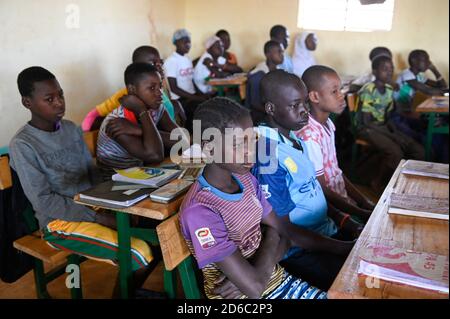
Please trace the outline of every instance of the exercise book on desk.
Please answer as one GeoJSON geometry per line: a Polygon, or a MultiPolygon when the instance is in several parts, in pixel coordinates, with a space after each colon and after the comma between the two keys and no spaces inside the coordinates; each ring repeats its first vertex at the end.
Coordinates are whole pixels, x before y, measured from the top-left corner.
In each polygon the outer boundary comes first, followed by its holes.
{"type": "Polygon", "coordinates": [[[418,217],[438,219],[445,220],[449,220],[449,198],[442,198],[422,197],[415,195],[399,194],[393,193],[390,197],[388,212],[390,214],[394,214],[418,217]]]}
{"type": "Polygon", "coordinates": [[[402,174],[411,175],[439,178],[442,179],[449,179],[449,164],[444,164],[428,162],[413,160],[407,160],[403,165],[401,171],[402,174]]]}
{"type": "Polygon", "coordinates": [[[410,250],[393,246],[377,245],[368,245],[361,250],[359,257],[360,261],[358,271],[358,275],[362,275],[400,284],[426,289],[438,291],[442,293],[448,294],[449,279],[448,274],[448,256],[434,254],[410,250]]]}
{"type": "Polygon", "coordinates": [[[112,176],[112,181],[124,182],[147,185],[157,188],[169,182],[177,177],[181,172],[181,170],[171,169],[156,168],[144,167],[135,167],[127,169],[121,170],[116,170],[116,174],[112,176]]]}
{"type": "Polygon", "coordinates": [[[148,197],[153,190],[148,188],[144,189],[118,190],[113,191],[112,188],[114,185],[114,181],[108,181],[97,185],[87,190],[80,193],[79,198],[80,202],[85,202],[90,205],[103,206],[110,208],[118,208],[129,207],[144,199],[148,197]]]}

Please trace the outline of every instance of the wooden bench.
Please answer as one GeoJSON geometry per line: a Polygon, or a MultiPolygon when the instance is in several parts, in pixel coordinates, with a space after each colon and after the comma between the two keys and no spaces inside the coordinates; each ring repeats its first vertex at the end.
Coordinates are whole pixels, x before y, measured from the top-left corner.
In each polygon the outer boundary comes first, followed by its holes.
{"type": "Polygon", "coordinates": [[[169,298],[175,298],[176,294],[176,274],[175,270],[178,270],[186,299],[198,299],[203,298],[198,286],[193,260],[180,229],[179,219],[179,215],[175,214],[161,223],[156,228],[157,233],[163,257],[165,267],[164,274],[164,286],[169,298]]]}
{"type": "Polygon", "coordinates": [[[44,262],[51,266],[57,266],[63,263],[67,258],[71,254],[65,251],[59,250],[53,248],[49,245],[42,239],[42,235],[40,231],[36,231],[17,240],[12,245],[17,249],[27,254],[44,262]]]}
{"type": "Polygon", "coordinates": [[[0,190],[4,190],[11,187],[12,185],[12,178],[10,169],[9,165],[9,161],[8,157],[4,156],[0,157],[0,190]]]}
{"type": "MultiPolygon", "coordinates": [[[[34,212],[30,205],[22,214],[28,227],[33,233],[18,239],[13,243],[13,247],[33,257],[34,259],[34,266],[33,270],[37,297],[41,299],[50,297],[47,290],[47,284],[65,273],[65,269],[68,264],[72,264],[79,265],[84,258],[80,256],[63,251],[55,249],[48,245],[46,241],[41,237],[41,233],[38,229],[37,222],[34,216],[34,212]],[[44,267],[45,262],[51,269],[46,273],[44,267]]],[[[0,159],[0,189],[3,190],[12,187],[12,176],[9,164],[8,157],[2,156],[0,159]]],[[[82,298],[81,284],[79,288],[71,288],[71,295],[73,299],[82,298]]]]}

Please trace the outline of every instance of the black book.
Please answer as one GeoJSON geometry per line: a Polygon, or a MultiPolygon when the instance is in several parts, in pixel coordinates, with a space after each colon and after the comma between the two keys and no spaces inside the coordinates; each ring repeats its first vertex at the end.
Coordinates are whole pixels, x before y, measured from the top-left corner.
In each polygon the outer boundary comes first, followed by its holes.
{"type": "Polygon", "coordinates": [[[129,207],[144,199],[148,197],[153,190],[154,189],[142,189],[118,190],[113,191],[112,189],[115,184],[113,181],[108,181],[97,185],[87,190],[80,193],[80,201],[89,204],[104,206],[114,208],[129,207]]]}

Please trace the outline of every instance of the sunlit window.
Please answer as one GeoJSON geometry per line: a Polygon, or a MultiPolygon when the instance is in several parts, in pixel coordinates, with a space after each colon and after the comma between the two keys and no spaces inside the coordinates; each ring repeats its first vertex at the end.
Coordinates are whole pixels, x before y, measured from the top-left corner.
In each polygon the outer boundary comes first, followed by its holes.
{"type": "Polygon", "coordinates": [[[303,29],[318,30],[341,31],[367,32],[376,31],[390,31],[392,27],[393,14],[394,10],[394,0],[303,0],[299,0],[298,27],[303,29]],[[372,3],[370,4],[361,4],[363,3],[372,3]]]}

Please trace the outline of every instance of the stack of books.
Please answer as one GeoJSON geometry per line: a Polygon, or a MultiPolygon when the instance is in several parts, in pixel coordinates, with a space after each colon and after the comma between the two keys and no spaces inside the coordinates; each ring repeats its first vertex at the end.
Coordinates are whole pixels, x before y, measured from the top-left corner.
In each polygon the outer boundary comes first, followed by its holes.
{"type": "Polygon", "coordinates": [[[116,174],[112,176],[112,180],[100,184],[80,193],[79,198],[80,202],[90,205],[116,209],[120,208],[129,207],[148,197],[154,190],[168,183],[177,177],[182,170],[143,167],[134,167],[128,169],[120,170],[116,170],[116,174]]]}

